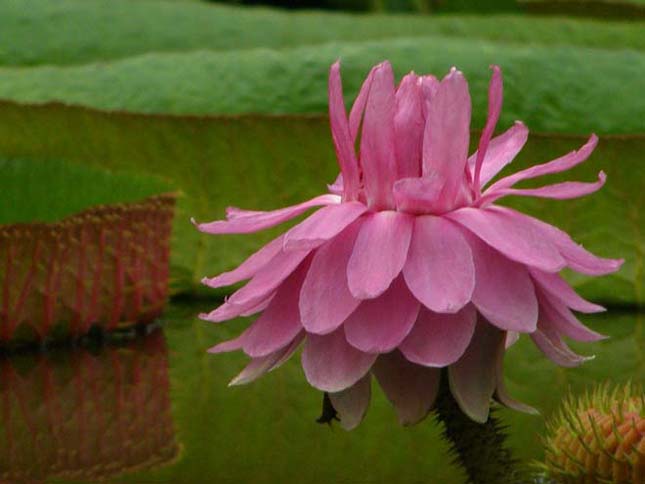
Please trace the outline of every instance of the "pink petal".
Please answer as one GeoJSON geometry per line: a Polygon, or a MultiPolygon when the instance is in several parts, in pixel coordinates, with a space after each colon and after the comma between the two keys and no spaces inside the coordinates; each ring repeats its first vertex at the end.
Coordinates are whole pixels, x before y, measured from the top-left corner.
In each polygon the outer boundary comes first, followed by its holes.
{"type": "Polygon", "coordinates": [[[283,282],[267,308],[259,318],[247,330],[243,345],[244,352],[254,358],[265,356],[282,348],[291,342],[302,329],[300,318],[298,295],[310,265],[306,261],[283,282]]]}
{"type": "Polygon", "coordinates": [[[586,160],[591,154],[597,145],[598,139],[596,135],[592,135],[586,144],[577,151],[573,151],[561,157],[544,164],[536,165],[499,180],[490,187],[486,193],[505,188],[509,188],[519,181],[549,174],[552,174],[567,170],[586,160]]]}
{"type": "Polygon", "coordinates": [[[200,231],[212,234],[239,234],[256,232],[282,223],[296,217],[312,207],[336,204],[340,203],[340,196],[329,194],[325,194],[300,204],[272,211],[264,212],[250,212],[246,215],[239,215],[224,221],[221,220],[208,223],[196,224],[200,231]]]}
{"type": "Polygon", "coordinates": [[[339,392],[353,385],[367,373],[376,359],[377,355],[361,352],[347,343],[343,330],[340,328],[331,333],[324,335],[308,334],[302,356],[302,364],[306,378],[311,385],[320,390],[330,392],[339,392]]]}
{"type": "Polygon", "coordinates": [[[472,297],[472,301],[480,312],[493,324],[501,329],[529,333],[535,330],[538,317],[538,304],[533,284],[526,267],[507,258],[476,237],[470,236],[468,240],[470,244],[475,265],[476,281],[475,287],[472,297]]]}
{"type": "MultiPolygon", "coordinates": [[[[484,186],[517,156],[527,141],[528,135],[528,130],[523,123],[516,121],[514,125],[505,132],[491,140],[483,160],[480,176],[480,186],[484,186]]],[[[470,172],[474,174],[475,164],[479,152],[476,152],[468,158],[468,164],[470,172]]]]}
{"type": "Polygon", "coordinates": [[[578,198],[598,191],[605,184],[606,176],[601,170],[598,177],[598,181],[593,183],[575,182],[564,182],[536,188],[524,189],[519,189],[507,188],[490,191],[481,199],[480,205],[489,204],[505,196],[524,196],[542,198],[561,199],[569,199],[578,198]]]}
{"type": "Polygon", "coordinates": [[[253,358],[249,364],[228,384],[231,386],[240,385],[250,383],[270,371],[280,366],[293,355],[302,340],[302,334],[293,340],[290,345],[275,352],[259,358],[253,358]]]}
{"type": "Polygon", "coordinates": [[[294,227],[287,232],[284,239],[284,248],[288,251],[296,249],[309,249],[317,247],[321,245],[328,240],[334,237],[359,217],[367,210],[366,206],[359,202],[347,202],[340,204],[322,208],[294,227]]]}
{"type": "Polygon", "coordinates": [[[299,304],[302,323],[308,332],[321,334],[328,333],[336,329],[358,306],[360,301],[352,296],[347,285],[347,267],[361,223],[360,219],[316,251],[310,268],[301,290],[299,304]]]}
{"type": "Polygon", "coordinates": [[[396,209],[407,213],[424,214],[439,211],[440,207],[438,202],[443,186],[443,180],[438,176],[427,176],[419,178],[405,178],[397,180],[394,185],[393,192],[396,209]]]}
{"type": "Polygon", "coordinates": [[[501,71],[498,66],[492,66],[493,72],[490,83],[489,90],[488,117],[480,138],[478,150],[476,154],[475,168],[474,171],[473,184],[475,192],[479,194],[482,167],[489,144],[501,112],[503,97],[503,84],[501,71]]]}
{"type": "Polygon", "coordinates": [[[423,116],[427,119],[430,106],[432,98],[433,98],[438,90],[440,83],[434,76],[430,75],[425,75],[420,77],[421,81],[421,88],[423,100],[423,116]]]}
{"type": "Polygon", "coordinates": [[[487,422],[489,411],[490,401],[496,387],[496,361],[498,346],[503,343],[506,334],[481,319],[477,324],[475,332],[470,345],[461,359],[448,368],[450,388],[452,394],[462,411],[474,421],[482,423],[487,422]]]}
{"type": "MultiPolygon", "coordinates": [[[[605,275],[616,271],[620,268],[624,261],[623,259],[612,259],[602,258],[595,255],[588,251],[582,246],[573,241],[569,235],[555,227],[544,224],[550,229],[553,242],[556,246],[565,260],[568,267],[577,272],[589,275],[605,275]]],[[[543,222],[535,221],[539,223],[543,222]]]]}
{"type": "Polygon", "coordinates": [[[536,409],[512,398],[507,392],[504,379],[504,364],[505,346],[503,342],[498,347],[497,351],[496,368],[496,385],[495,396],[496,400],[507,407],[517,411],[534,415],[538,415],[539,413],[536,409]]]}
{"type": "Polygon", "coordinates": [[[470,304],[454,314],[442,314],[432,312],[424,308],[420,312],[413,329],[399,348],[408,361],[421,365],[435,367],[445,367],[457,361],[463,354],[471,341],[475,328],[477,316],[474,306],[470,304]]]}
{"type": "Polygon", "coordinates": [[[200,318],[213,322],[219,322],[236,317],[251,310],[264,302],[277,288],[298,266],[309,254],[310,250],[281,252],[277,255],[243,287],[237,291],[223,304],[215,310],[208,314],[201,314],[200,318]]]}
{"type": "Polygon", "coordinates": [[[361,87],[360,91],[355,100],[350,113],[349,120],[350,132],[353,144],[355,143],[363,117],[367,100],[369,96],[375,73],[380,66],[378,65],[372,68],[361,87]]]}
{"type": "Polygon", "coordinates": [[[414,223],[414,218],[408,214],[392,211],[373,212],[364,218],[347,267],[347,277],[349,289],[353,296],[359,299],[369,299],[377,297],[385,291],[401,271],[406,260],[414,223]]]}
{"type": "Polygon", "coordinates": [[[463,177],[464,170],[468,155],[471,111],[471,102],[467,83],[462,73],[453,68],[449,74],[442,80],[435,95],[432,99],[425,128],[423,144],[423,175],[429,175],[436,174],[444,180],[444,192],[447,203],[451,202],[463,177]]]}
{"type": "Polygon", "coordinates": [[[405,284],[404,279],[400,277],[395,280],[387,291],[378,298],[364,301],[347,319],[343,325],[347,341],[359,350],[369,353],[385,353],[391,351],[401,343],[411,330],[419,312],[420,304],[412,295],[405,284]]]}
{"type": "Polygon", "coordinates": [[[236,338],[222,342],[208,349],[208,353],[215,354],[230,352],[240,350],[243,345],[246,336],[244,331],[241,335],[236,338]]]}
{"type": "Polygon", "coordinates": [[[225,210],[227,220],[248,216],[256,216],[263,213],[262,211],[253,211],[239,208],[232,206],[228,206],[225,210]]]}
{"type": "Polygon", "coordinates": [[[520,335],[518,332],[510,331],[508,331],[506,336],[505,343],[505,349],[507,349],[514,345],[519,339],[520,335]]]}
{"type": "Polygon", "coordinates": [[[335,180],[332,185],[328,185],[328,189],[330,193],[338,195],[342,195],[342,194],[344,190],[344,185],[342,173],[340,173],[335,180]]]}
{"type": "Polygon", "coordinates": [[[433,311],[443,313],[454,313],[458,311],[470,301],[475,283],[474,267],[470,248],[458,227],[443,218],[432,216],[420,216],[416,219],[408,256],[403,272],[407,285],[420,302],[433,311]]]}
{"type": "Polygon", "coordinates": [[[253,276],[276,256],[281,251],[283,243],[283,235],[280,236],[264,246],[258,251],[252,255],[234,270],[220,274],[215,277],[202,279],[202,283],[210,287],[215,288],[234,284],[243,280],[251,278],[253,276]]]}
{"type": "Polygon", "coordinates": [[[595,357],[585,357],[577,354],[568,347],[557,334],[547,333],[539,329],[530,335],[536,345],[550,360],[559,365],[565,367],[574,367],[578,366],[586,361],[593,359],[595,357]]]}
{"type": "Polygon", "coordinates": [[[394,119],[395,141],[395,152],[397,164],[397,179],[411,177],[419,177],[421,173],[421,157],[424,126],[422,82],[416,74],[410,73],[403,78],[396,92],[396,103],[394,119]]]}
{"type": "MultiPolygon", "coordinates": [[[[557,249],[568,266],[575,271],[591,275],[604,275],[618,270],[624,261],[623,259],[607,259],[598,257],[584,249],[582,246],[574,242],[569,235],[556,227],[539,220],[506,207],[497,206],[493,208],[497,212],[521,221],[522,224],[529,226],[543,237],[545,241],[553,246],[557,249]]],[[[537,267],[549,272],[558,272],[555,270],[551,271],[540,267],[537,267]]]]}
{"type": "Polygon", "coordinates": [[[395,101],[394,80],[391,65],[387,61],[378,66],[375,71],[364,115],[360,149],[363,178],[368,205],[371,209],[380,210],[393,207],[392,186],[396,178],[396,170],[394,146],[394,117],[395,101]]]}
{"type": "Polygon", "coordinates": [[[362,421],[367,411],[371,397],[371,375],[368,373],[356,383],[352,386],[340,392],[334,393],[330,393],[329,397],[334,408],[338,412],[340,420],[340,425],[346,430],[351,430],[357,427],[362,421]]]}
{"type": "Polygon", "coordinates": [[[446,216],[464,226],[487,243],[511,259],[550,272],[556,272],[564,268],[565,262],[558,249],[552,241],[548,230],[541,226],[532,223],[532,219],[520,213],[499,207],[490,207],[485,209],[469,208],[462,208],[448,214],[446,216]]]}
{"type": "Polygon", "coordinates": [[[375,364],[372,371],[388,399],[396,409],[401,425],[413,425],[424,419],[430,411],[436,399],[439,388],[440,370],[416,365],[407,361],[398,350],[388,354],[380,355],[375,364]]]}
{"type": "Polygon", "coordinates": [[[340,63],[337,61],[331,66],[329,76],[329,112],[332,136],[336,150],[337,156],[345,182],[344,187],[347,201],[356,199],[358,193],[359,179],[359,175],[358,164],[355,152],[354,141],[351,135],[344,102],[340,72],[340,63]]]}
{"type": "Polygon", "coordinates": [[[555,333],[564,335],[577,341],[590,342],[601,340],[606,338],[606,336],[591,330],[581,323],[565,305],[544,293],[540,294],[540,328],[548,327],[555,333]]]}
{"type": "Polygon", "coordinates": [[[542,291],[570,308],[583,313],[593,313],[605,311],[605,308],[586,300],[577,294],[566,282],[560,275],[553,273],[547,273],[531,267],[529,271],[534,280],[542,291]]]}

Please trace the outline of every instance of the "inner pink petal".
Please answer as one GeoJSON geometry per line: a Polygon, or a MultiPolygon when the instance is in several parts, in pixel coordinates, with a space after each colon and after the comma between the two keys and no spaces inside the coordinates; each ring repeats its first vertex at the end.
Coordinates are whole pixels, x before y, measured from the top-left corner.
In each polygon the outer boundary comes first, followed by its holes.
{"type": "Polygon", "coordinates": [[[419,312],[420,304],[411,294],[402,277],[398,277],[386,292],[377,298],[364,301],[347,319],[343,325],[347,341],[359,350],[370,353],[385,353],[391,351],[401,343],[412,328],[419,312]]]}
{"type": "Polygon", "coordinates": [[[347,278],[350,291],[354,297],[361,299],[369,299],[377,297],[385,291],[401,271],[406,260],[414,223],[414,218],[408,214],[392,211],[382,211],[369,214],[363,218],[361,228],[355,243],[354,248],[347,267],[347,278]]]}
{"type": "Polygon", "coordinates": [[[475,272],[470,248],[459,228],[444,218],[432,216],[420,216],[416,218],[407,261],[403,269],[405,280],[411,291],[420,302],[433,311],[443,313],[456,313],[470,301],[475,283],[475,272]]]}

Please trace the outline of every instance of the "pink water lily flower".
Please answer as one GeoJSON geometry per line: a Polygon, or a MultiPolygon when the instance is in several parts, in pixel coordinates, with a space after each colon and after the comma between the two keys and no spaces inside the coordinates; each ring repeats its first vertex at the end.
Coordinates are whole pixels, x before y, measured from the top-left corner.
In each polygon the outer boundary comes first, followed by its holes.
{"type": "Polygon", "coordinates": [[[472,100],[463,74],[454,68],[440,81],[432,76],[406,75],[396,88],[391,64],[384,62],[371,69],[347,118],[342,92],[339,62],[331,66],[329,80],[329,110],[332,134],[341,173],[329,192],[295,206],[265,212],[228,208],[226,220],[198,224],[199,230],[212,234],[252,233],[285,222],[314,207],[323,207],[265,246],[232,271],[202,281],[213,288],[251,280],[203,319],[214,322],[260,313],[256,321],[238,337],[209,349],[212,353],[243,350],[252,360],[230,384],[248,383],[285,362],[303,342],[302,366],[309,384],[328,394],[346,429],[360,424],[369,403],[373,375],[395,408],[403,425],[421,421],[433,407],[442,371],[445,367],[450,390],[463,412],[477,422],[487,421],[491,399],[518,410],[533,410],[507,396],[502,373],[504,351],[520,333],[527,333],[546,356],[561,366],[575,366],[587,359],[572,352],[562,337],[591,342],[603,336],[585,327],[571,311],[593,313],[604,309],[583,299],[557,274],[566,267],[591,276],[615,272],[623,261],[599,258],[584,249],[558,228],[495,203],[505,196],[523,196],[565,199],[591,194],[605,183],[603,172],[594,183],[566,182],[534,188],[514,188],[521,181],[570,169],[588,158],[598,142],[595,134],[578,150],[489,183],[519,153],[527,139],[528,129],[519,121],[497,137],[492,137],[502,106],[502,74],[494,65],[489,90],[488,118],[475,153],[468,157],[472,100]]]}

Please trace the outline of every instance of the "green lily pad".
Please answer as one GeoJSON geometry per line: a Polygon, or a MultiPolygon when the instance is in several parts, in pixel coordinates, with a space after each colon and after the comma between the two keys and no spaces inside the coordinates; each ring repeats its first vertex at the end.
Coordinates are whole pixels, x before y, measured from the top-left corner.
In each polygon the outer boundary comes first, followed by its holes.
{"type": "MultiPolygon", "coordinates": [[[[332,41],[364,41],[402,37],[443,36],[459,39],[466,38],[528,44],[571,45],[590,47],[645,49],[645,40],[642,35],[642,24],[598,22],[567,19],[526,18],[520,15],[460,16],[363,15],[315,12],[290,12],[260,8],[243,8],[196,2],[105,0],[25,0],[21,1],[1,0],[0,5],[0,30],[10,41],[0,45],[0,65],[73,64],[104,61],[152,52],[174,52],[200,49],[217,50],[244,49],[258,47],[281,48],[324,43],[332,41]]],[[[446,8],[460,9],[459,2],[450,1],[446,8]]],[[[436,55],[436,50],[426,52],[429,59],[436,55]]]]}

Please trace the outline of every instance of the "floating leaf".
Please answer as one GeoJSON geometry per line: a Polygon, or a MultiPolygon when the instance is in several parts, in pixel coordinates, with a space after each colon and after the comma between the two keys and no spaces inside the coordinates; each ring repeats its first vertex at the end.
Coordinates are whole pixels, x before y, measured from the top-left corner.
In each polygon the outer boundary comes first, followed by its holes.
{"type": "MultiPolygon", "coordinates": [[[[201,49],[214,50],[247,49],[256,47],[279,48],[316,44],[334,41],[366,41],[401,37],[442,36],[461,39],[466,38],[528,44],[575,45],[590,47],[645,49],[642,25],[635,23],[602,23],[582,20],[562,19],[527,18],[520,15],[462,16],[363,15],[315,12],[290,12],[260,8],[246,8],[209,4],[205,2],[178,2],[139,0],[58,0],[54,2],[47,0],[1,0],[0,5],[0,30],[10,41],[0,46],[0,65],[76,64],[121,58],[152,52],[175,52],[201,49]]],[[[453,0],[444,7],[460,9],[458,2],[453,0]]],[[[427,58],[431,58],[438,53],[434,49],[426,52],[427,58]]]]}
{"type": "Polygon", "coordinates": [[[103,109],[158,113],[294,113],[327,111],[327,77],[330,64],[339,56],[343,61],[343,80],[348,98],[353,98],[370,66],[384,59],[391,60],[399,76],[412,69],[442,75],[454,64],[463,70],[469,81],[474,101],[474,126],[483,126],[486,112],[486,93],[490,64],[497,63],[505,69],[505,103],[501,121],[507,125],[520,118],[534,130],[553,132],[639,133],[643,130],[642,114],[645,110],[641,79],[645,76],[645,53],[587,49],[557,46],[522,46],[463,39],[434,38],[400,39],[377,42],[330,44],[277,51],[264,49],[223,52],[159,53],[102,64],[68,67],[49,66],[25,69],[0,69],[0,98],[39,103],[55,100],[103,109]]]}

